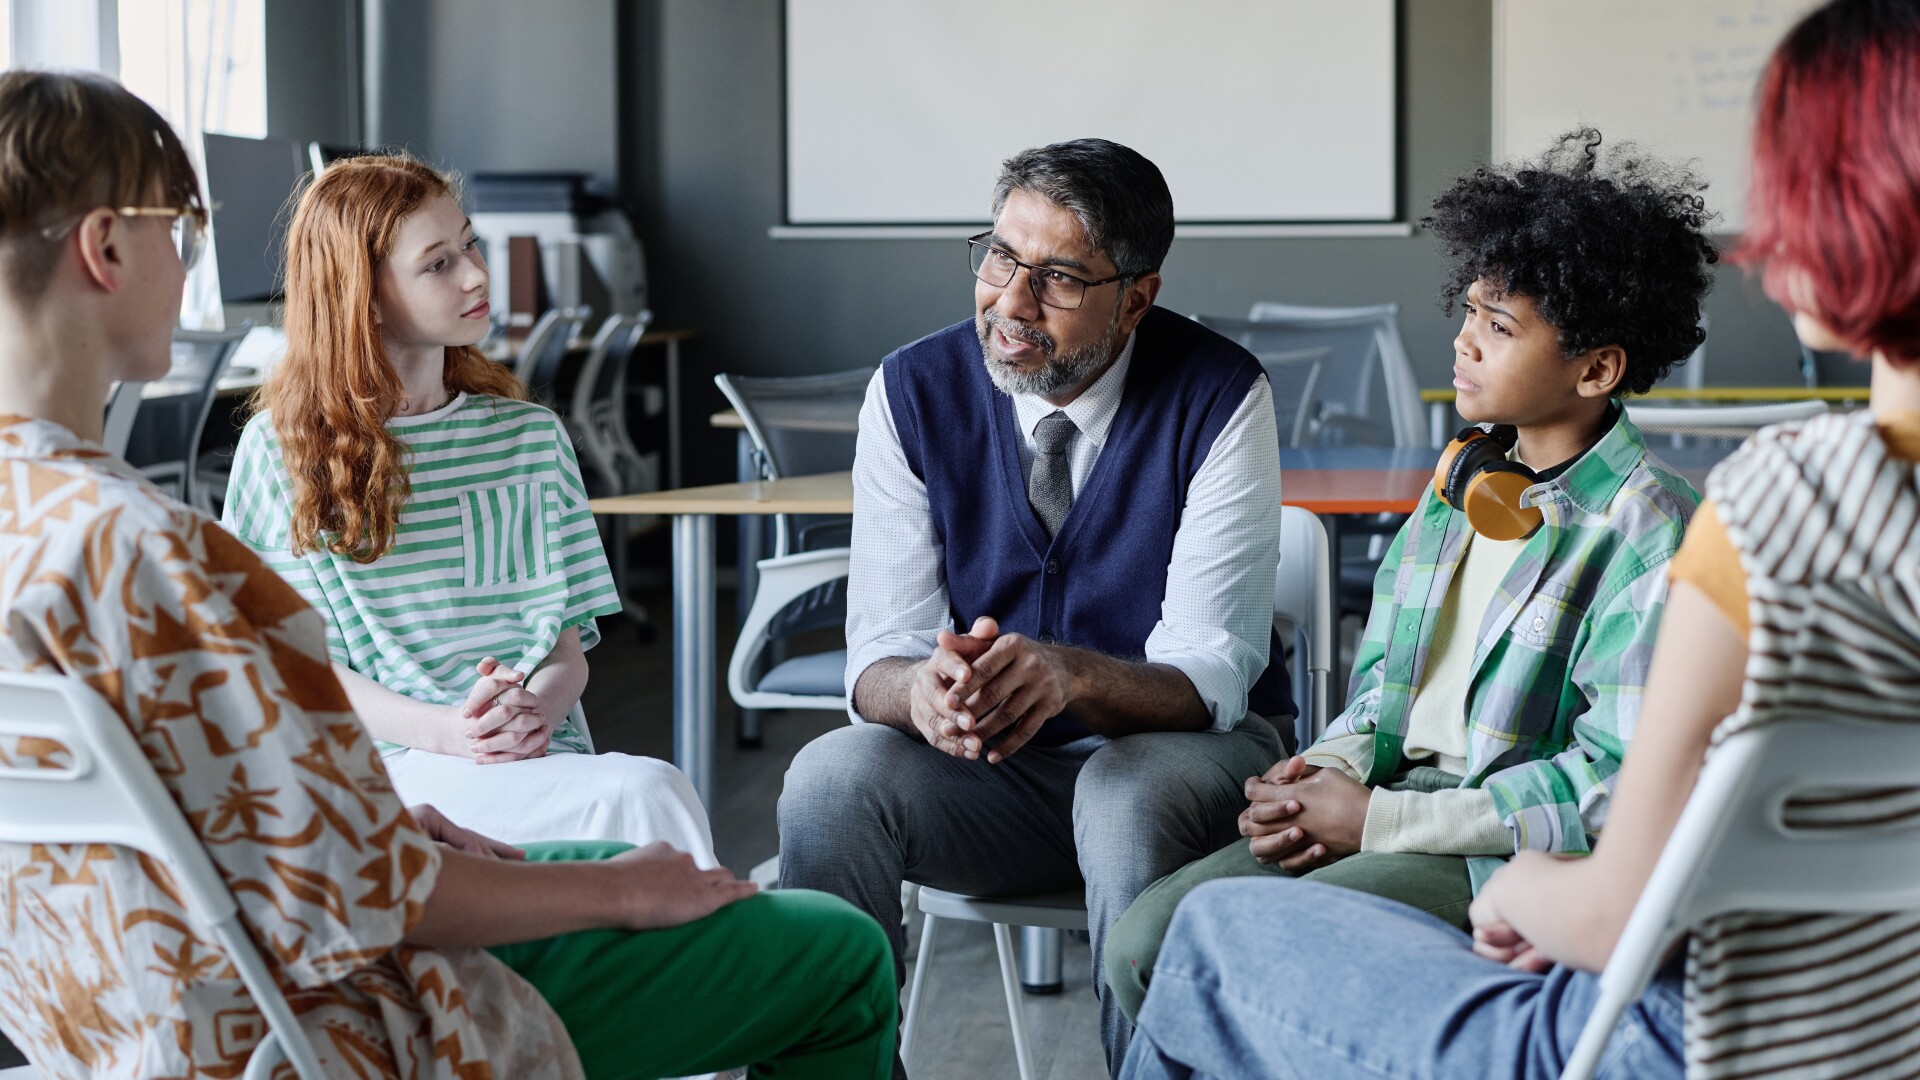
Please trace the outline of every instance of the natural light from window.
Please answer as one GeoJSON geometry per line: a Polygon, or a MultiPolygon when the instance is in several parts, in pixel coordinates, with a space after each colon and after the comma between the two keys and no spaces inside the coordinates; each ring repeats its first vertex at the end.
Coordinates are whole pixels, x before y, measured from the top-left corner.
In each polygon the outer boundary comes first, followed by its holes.
{"type": "Polygon", "coordinates": [[[267,134],[264,0],[124,0],[117,6],[121,81],[169,118],[177,128],[260,138],[267,134]]]}

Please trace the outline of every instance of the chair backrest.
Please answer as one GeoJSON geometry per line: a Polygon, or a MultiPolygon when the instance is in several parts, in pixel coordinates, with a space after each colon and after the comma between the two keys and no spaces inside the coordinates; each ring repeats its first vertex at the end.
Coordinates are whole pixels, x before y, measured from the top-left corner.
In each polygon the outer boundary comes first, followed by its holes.
{"type": "Polygon", "coordinates": [[[146,384],[141,382],[117,381],[111,386],[105,409],[105,421],[101,443],[107,451],[118,457],[125,458],[135,420],[142,400],[142,390],[146,384]]]}
{"type": "Polygon", "coordinates": [[[1275,589],[1274,614],[1294,627],[1296,643],[1293,683],[1300,716],[1296,726],[1302,748],[1320,738],[1332,719],[1329,713],[1329,683],[1334,647],[1334,616],[1330,545],[1326,528],[1316,515],[1300,507],[1280,507],[1280,560],[1275,589]]]}
{"type": "Polygon", "coordinates": [[[643,311],[638,317],[617,314],[609,317],[594,337],[581,370],[566,417],[587,470],[587,479],[599,495],[625,494],[638,489],[640,462],[625,429],[627,369],[651,314],[643,311]]]}
{"type": "Polygon", "coordinates": [[[1707,438],[1743,438],[1770,424],[1810,418],[1828,411],[1827,402],[1810,400],[1753,405],[1684,407],[1673,407],[1632,404],[1627,405],[1627,416],[1646,434],[1692,435],[1707,438]]]}
{"type": "Polygon", "coordinates": [[[43,737],[67,748],[53,769],[0,764],[0,842],[38,844],[113,844],[138,850],[167,865],[191,915],[209,927],[269,1023],[270,1036],[254,1053],[284,1053],[302,1080],[321,1080],[325,1076],[309,1042],[240,919],[237,902],[176,803],[161,783],[129,728],[104,700],[78,679],[61,675],[0,672],[0,735],[43,737]]]}
{"type": "MultiPolygon", "coordinates": [[[[843,471],[852,468],[857,438],[859,414],[876,367],[871,366],[832,373],[797,377],[757,377],[717,374],[714,381],[741,416],[754,447],[763,477],[774,478],[843,471]]],[[[851,533],[839,527],[845,517],[782,515],[777,522],[776,556],[796,551],[847,545],[851,533]]]]}
{"type": "Polygon", "coordinates": [[[168,380],[191,383],[191,391],[168,401],[168,407],[137,408],[125,445],[145,451],[136,463],[157,482],[178,479],[180,497],[184,502],[192,499],[192,478],[197,468],[199,445],[218,393],[218,384],[253,324],[249,320],[231,328],[214,331],[174,330],[172,341],[172,366],[168,380]]]}
{"type": "Polygon", "coordinates": [[[1247,319],[1273,327],[1275,334],[1265,340],[1267,349],[1289,352],[1326,346],[1333,351],[1319,384],[1320,415],[1315,419],[1323,430],[1308,442],[1323,444],[1425,446],[1428,440],[1418,386],[1397,324],[1397,304],[1333,308],[1262,302],[1253,305],[1247,319]]]}
{"type": "Polygon", "coordinates": [[[1319,399],[1323,370],[1335,362],[1335,349],[1332,343],[1302,347],[1290,330],[1250,320],[1197,314],[1194,319],[1249,350],[1261,364],[1270,384],[1281,446],[1294,447],[1317,444],[1323,430],[1317,419],[1324,411],[1319,399]]]}
{"type": "Polygon", "coordinates": [[[579,336],[585,323],[592,315],[591,307],[551,308],[541,316],[526,339],[515,361],[515,373],[537,398],[550,401],[560,368],[572,341],[579,336]]]}
{"type": "Polygon", "coordinates": [[[1829,805],[1847,795],[1912,788],[1920,781],[1920,725],[1825,719],[1779,721],[1732,734],[1707,757],[1694,788],[1600,977],[1602,1000],[1613,1004],[1582,1036],[1565,1076],[1589,1076],[1621,1007],[1637,998],[1677,937],[1714,917],[1739,912],[1798,914],[1854,914],[1920,910],[1920,833],[1907,818],[1872,827],[1797,827],[1789,823],[1789,803],[1802,796],[1829,805]]]}

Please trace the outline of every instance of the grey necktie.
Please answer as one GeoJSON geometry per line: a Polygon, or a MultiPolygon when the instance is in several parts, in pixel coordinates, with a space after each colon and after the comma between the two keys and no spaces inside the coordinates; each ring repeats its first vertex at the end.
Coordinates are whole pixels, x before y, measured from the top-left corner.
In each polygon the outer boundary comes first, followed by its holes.
{"type": "Polygon", "coordinates": [[[1030,505],[1050,537],[1056,534],[1072,506],[1073,492],[1068,447],[1077,427],[1063,411],[1056,411],[1038,421],[1034,433],[1035,454],[1029,475],[1028,494],[1030,505]]]}

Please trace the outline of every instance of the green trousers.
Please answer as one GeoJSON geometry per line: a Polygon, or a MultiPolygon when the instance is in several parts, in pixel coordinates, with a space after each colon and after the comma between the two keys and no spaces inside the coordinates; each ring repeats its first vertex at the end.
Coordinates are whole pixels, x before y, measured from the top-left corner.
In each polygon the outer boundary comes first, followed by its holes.
{"type": "MultiPolygon", "coordinates": [[[[600,929],[489,949],[539,991],[565,1024],[589,1080],[639,1080],[709,1073],[748,1064],[753,1078],[883,1079],[891,1074],[895,1050],[898,1003],[889,944],[878,924],[843,900],[816,892],[793,890],[755,895],[690,924],[642,933],[600,929]]],[[[611,857],[630,845],[605,842],[526,844],[529,860],[581,860],[611,857]]]]}
{"type": "MultiPolygon", "coordinates": [[[[1180,901],[1196,887],[1214,879],[1264,875],[1291,876],[1277,865],[1262,864],[1251,855],[1250,840],[1244,838],[1159,880],[1142,892],[1109,931],[1104,962],[1109,990],[1128,1019],[1135,1018],[1146,996],[1154,962],[1180,901]]],[[[1303,880],[1335,885],[1407,903],[1464,929],[1469,927],[1467,913],[1473,894],[1465,857],[1406,853],[1359,852],[1301,876],[1303,880]]],[[[1248,926],[1248,934],[1285,933],[1286,927],[1248,926]]],[[[1394,785],[1430,790],[1422,776],[1415,783],[1394,785]]],[[[1422,773],[1444,774],[1432,769],[1420,769],[1422,773]]]]}

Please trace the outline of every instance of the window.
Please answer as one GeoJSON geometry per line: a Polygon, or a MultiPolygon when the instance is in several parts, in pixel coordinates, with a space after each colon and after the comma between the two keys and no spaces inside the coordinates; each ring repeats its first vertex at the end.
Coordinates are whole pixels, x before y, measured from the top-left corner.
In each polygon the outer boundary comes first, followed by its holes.
{"type": "Polygon", "coordinates": [[[178,129],[257,137],[267,135],[264,0],[125,0],[118,4],[119,75],[123,83],[166,115],[178,129]]]}

